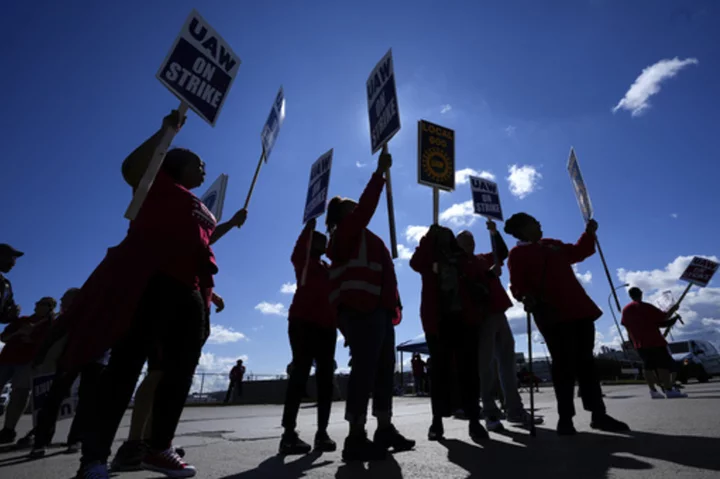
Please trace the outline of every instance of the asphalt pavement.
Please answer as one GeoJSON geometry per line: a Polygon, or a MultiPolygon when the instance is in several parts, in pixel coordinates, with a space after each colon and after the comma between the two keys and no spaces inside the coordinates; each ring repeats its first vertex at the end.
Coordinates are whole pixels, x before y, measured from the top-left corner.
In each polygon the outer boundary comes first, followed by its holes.
{"type": "MultiPolygon", "coordinates": [[[[614,416],[629,423],[633,431],[627,434],[598,433],[589,429],[589,414],[581,411],[576,418],[577,437],[558,437],[554,431],[557,418],[552,390],[546,388],[536,395],[537,413],[545,416],[546,424],[538,428],[536,437],[530,437],[527,430],[513,427],[502,433],[491,433],[491,440],[475,445],[467,435],[467,422],[453,419],[446,420],[446,440],[440,443],[429,442],[426,437],[429,418],[429,398],[396,398],[394,422],[400,431],[418,441],[415,450],[395,455],[387,461],[365,464],[343,464],[339,451],[331,454],[285,457],[276,455],[280,436],[281,406],[194,407],[185,409],[175,442],[185,447],[188,461],[198,468],[198,477],[215,479],[296,478],[372,478],[376,479],[427,478],[560,478],[583,479],[616,478],[720,478],[720,381],[706,384],[689,384],[686,389],[689,399],[651,400],[645,386],[609,386],[604,388],[608,410],[614,416]]],[[[0,479],[64,479],[73,477],[79,460],[78,455],[66,455],[59,443],[43,460],[27,460],[27,451],[0,449],[0,479]]],[[[298,422],[301,436],[310,443],[313,439],[316,409],[310,404],[302,406],[298,422]]],[[[329,433],[341,445],[347,430],[343,418],[344,403],[334,403],[329,433]]],[[[161,477],[155,472],[120,473],[117,477],[132,479],[161,477]]],[[[69,428],[69,421],[60,421],[55,440],[62,443],[69,428]]],[[[128,432],[129,417],[127,413],[118,433],[115,449],[128,432]]],[[[18,430],[23,434],[30,426],[30,417],[25,416],[18,430]]]]}

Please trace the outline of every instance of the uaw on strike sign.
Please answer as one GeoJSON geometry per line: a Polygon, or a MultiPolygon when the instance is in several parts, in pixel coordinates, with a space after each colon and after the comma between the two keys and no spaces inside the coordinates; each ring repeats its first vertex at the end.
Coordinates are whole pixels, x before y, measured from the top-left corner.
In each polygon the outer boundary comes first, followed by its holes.
{"type": "Polygon", "coordinates": [[[193,10],[185,22],[179,35],[156,76],[161,82],[181,100],[187,103],[190,108],[209,123],[214,126],[240,65],[240,59],[214,29],[201,17],[197,11],[193,10]]]}
{"type": "Polygon", "coordinates": [[[311,169],[308,189],[303,219],[303,223],[307,223],[311,219],[319,217],[325,212],[329,187],[329,183],[333,152],[332,148],[313,163],[311,169]]]}
{"type": "Polygon", "coordinates": [[[683,273],[680,279],[694,284],[698,286],[705,287],[707,286],[715,273],[718,270],[719,264],[711,260],[699,257],[694,257],[690,264],[683,273]]]}
{"type": "Polygon", "coordinates": [[[372,71],[366,83],[371,139],[371,149],[373,155],[386,144],[400,129],[400,118],[398,106],[392,55],[392,50],[388,52],[372,71]]]}

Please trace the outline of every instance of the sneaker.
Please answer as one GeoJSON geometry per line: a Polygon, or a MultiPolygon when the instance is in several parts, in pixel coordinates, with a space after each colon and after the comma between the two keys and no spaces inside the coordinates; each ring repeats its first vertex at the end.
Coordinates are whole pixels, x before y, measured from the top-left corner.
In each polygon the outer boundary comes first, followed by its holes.
{"type": "Polygon", "coordinates": [[[473,441],[481,441],[489,439],[489,435],[487,431],[481,424],[478,419],[474,421],[470,421],[469,426],[469,435],[473,441]]]}
{"type": "Polygon", "coordinates": [[[629,425],[617,420],[606,414],[602,414],[600,415],[593,415],[593,417],[590,424],[591,428],[607,432],[625,432],[630,431],[629,425]]]}
{"type": "Polygon", "coordinates": [[[183,447],[179,446],[171,446],[180,457],[183,458],[185,457],[185,451],[183,447]]]}
{"type": "Polygon", "coordinates": [[[170,448],[163,451],[153,452],[148,452],[142,461],[143,468],[152,471],[161,473],[172,478],[182,478],[193,477],[198,473],[195,467],[187,463],[176,453],[174,449],[170,448]]]}
{"type": "Polygon", "coordinates": [[[654,399],[664,399],[665,397],[666,396],[662,393],[656,390],[651,390],[650,393],[651,398],[654,399]]]}
{"type": "Polygon", "coordinates": [[[296,431],[287,431],[282,435],[279,450],[279,454],[284,455],[301,455],[308,454],[311,450],[311,446],[300,439],[296,431]]]}
{"type": "Polygon", "coordinates": [[[500,432],[505,430],[505,428],[501,421],[496,419],[487,419],[486,422],[486,426],[488,431],[495,432],[500,432]]]}
{"type": "Polygon", "coordinates": [[[558,421],[556,431],[559,436],[571,436],[577,434],[577,431],[574,426],[572,419],[564,419],[562,418],[558,421]]]}
{"type": "Polygon", "coordinates": [[[342,453],[342,458],[344,462],[358,461],[365,462],[379,460],[383,460],[387,458],[387,449],[380,446],[374,443],[367,438],[367,433],[350,435],[345,439],[344,446],[342,453]]]}
{"type": "Polygon", "coordinates": [[[544,419],[541,417],[536,415],[532,415],[527,411],[523,409],[517,413],[508,414],[507,418],[508,422],[515,424],[519,424],[527,426],[533,425],[540,425],[544,423],[544,419]]]}
{"type": "Polygon", "coordinates": [[[81,451],[81,446],[82,446],[81,442],[73,442],[71,443],[67,443],[66,447],[65,454],[75,454],[81,451]]]}
{"type": "MultiPolygon", "coordinates": [[[[665,395],[668,399],[683,398],[687,398],[688,396],[687,394],[677,390],[668,390],[665,395]]],[[[662,397],[662,394],[659,395],[662,397]]]]}
{"type": "Polygon", "coordinates": [[[33,447],[29,454],[30,459],[38,459],[44,457],[46,454],[46,448],[44,447],[33,447]]]}
{"type": "Polygon", "coordinates": [[[314,449],[318,451],[325,452],[333,452],[337,450],[337,444],[329,436],[326,431],[322,431],[318,430],[315,436],[314,443],[314,449]]]}
{"type": "Polygon", "coordinates": [[[98,462],[92,462],[92,463],[82,466],[78,471],[76,475],[76,479],[109,479],[108,469],[106,464],[98,462]]]}
{"type": "Polygon", "coordinates": [[[430,427],[428,431],[428,441],[438,441],[444,439],[444,426],[441,420],[434,420],[430,427]]]}
{"type": "Polygon", "coordinates": [[[374,435],[374,443],[387,450],[392,448],[394,452],[399,452],[408,451],[414,448],[416,443],[415,441],[406,438],[398,432],[394,425],[391,425],[387,427],[377,429],[374,435]]]}
{"type": "Polygon", "coordinates": [[[147,446],[141,441],[126,441],[121,445],[111,463],[111,470],[115,472],[133,471],[142,470],[142,462],[147,452],[147,446]]]}
{"type": "Polygon", "coordinates": [[[34,434],[32,431],[17,441],[16,446],[18,448],[22,449],[32,447],[34,444],[34,434]]]}
{"type": "Polygon", "coordinates": [[[16,433],[13,429],[3,428],[0,432],[0,444],[10,444],[15,442],[16,437],[16,433]]]}

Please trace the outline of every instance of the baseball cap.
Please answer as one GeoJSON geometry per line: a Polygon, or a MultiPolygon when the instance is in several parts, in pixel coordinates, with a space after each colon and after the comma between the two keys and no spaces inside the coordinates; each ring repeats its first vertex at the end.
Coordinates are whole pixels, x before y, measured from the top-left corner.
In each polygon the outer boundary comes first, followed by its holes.
{"type": "Polygon", "coordinates": [[[20,257],[24,255],[24,253],[18,250],[7,244],[0,244],[0,256],[20,257]]]}

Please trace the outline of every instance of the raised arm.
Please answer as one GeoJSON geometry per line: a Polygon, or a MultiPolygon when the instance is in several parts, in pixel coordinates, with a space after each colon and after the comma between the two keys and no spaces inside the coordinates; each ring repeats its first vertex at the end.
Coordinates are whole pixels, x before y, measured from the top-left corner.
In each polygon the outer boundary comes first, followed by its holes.
{"type": "Polygon", "coordinates": [[[306,224],[297,240],[291,256],[291,261],[296,271],[296,273],[304,268],[307,255],[308,243],[310,240],[312,232],[315,230],[316,224],[316,219],[311,219],[306,224]]]}
{"type": "Polygon", "coordinates": [[[122,168],[122,174],[124,179],[133,189],[137,188],[144,174],[147,169],[166,128],[174,128],[179,131],[186,119],[185,115],[181,118],[177,110],[174,110],[164,118],[161,128],[137,148],[123,161],[122,168]]]}
{"type": "Polygon", "coordinates": [[[434,257],[435,233],[437,226],[433,225],[427,233],[421,239],[419,244],[409,262],[411,268],[415,271],[421,274],[427,274],[432,272],[434,257]]]}
{"type": "Polygon", "coordinates": [[[356,207],[343,222],[345,230],[342,234],[348,237],[352,237],[357,235],[367,228],[377,208],[385,183],[384,172],[390,168],[392,164],[392,156],[383,149],[378,161],[377,168],[359,199],[356,207]]]}
{"type": "Polygon", "coordinates": [[[212,234],[209,241],[211,245],[219,240],[233,228],[237,227],[238,228],[242,227],[245,222],[247,218],[247,210],[241,209],[228,221],[224,223],[219,224],[215,229],[212,234]]]}
{"type": "Polygon", "coordinates": [[[577,243],[571,244],[563,243],[561,247],[562,251],[566,254],[572,264],[578,263],[583,261],[595,253],[596,233],[598,226],[596,220],[590,220],[587,225],[586,230],[581,236],[577,243]]]}

